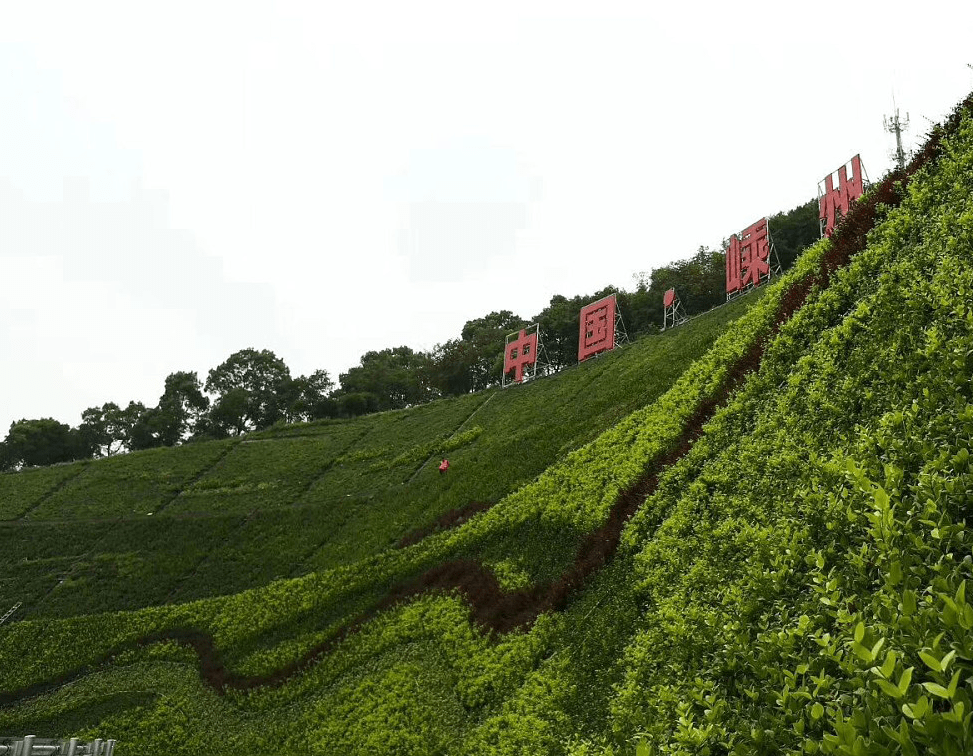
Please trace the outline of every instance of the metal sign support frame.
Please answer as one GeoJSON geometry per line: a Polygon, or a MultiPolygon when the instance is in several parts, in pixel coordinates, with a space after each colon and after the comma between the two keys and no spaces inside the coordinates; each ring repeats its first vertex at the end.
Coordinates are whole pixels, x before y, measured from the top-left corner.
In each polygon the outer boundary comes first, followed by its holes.
{"type": "Polygon", "coordinates": [[[662,331],[673,328],[686,322],[690,319],[685,313],[683,309],[679,297],[675,296],[672,304],[668,307],[664,307],[664,315],[662,331]]]}
{"type": "Polygon", "coordinates": [[[611,351],[629,343],[629,339],[626,330],[616,292],[615,295],[615,324],[614,347],[611,351]]]}

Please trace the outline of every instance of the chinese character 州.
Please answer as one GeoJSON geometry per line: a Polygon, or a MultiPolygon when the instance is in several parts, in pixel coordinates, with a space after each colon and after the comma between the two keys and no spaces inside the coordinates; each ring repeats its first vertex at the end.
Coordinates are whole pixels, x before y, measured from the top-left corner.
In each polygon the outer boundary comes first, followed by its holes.
{"type": "Polygon", "coordinates": [[[863,183],[860,156],[856,155],[851,159],[852,176],[849,180],[847,173],[847,164],[838,169],[838,187],[834,189],[832,173],[824,179],[824,189],[819,198],[819,217],[822,224],[823,235],[829,237],[838,221],[848,213],[852,202],[862,196],[864,187],[863,183]]]}

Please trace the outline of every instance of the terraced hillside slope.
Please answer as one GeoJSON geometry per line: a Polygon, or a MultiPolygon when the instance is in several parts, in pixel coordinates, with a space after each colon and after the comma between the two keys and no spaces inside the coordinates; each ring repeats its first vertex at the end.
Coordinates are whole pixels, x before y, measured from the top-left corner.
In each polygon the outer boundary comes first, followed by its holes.
{"type": "Polygon", "coordinates": [[[528,385],[440,401],[411,409],[348,420],[283,426],[235,440],[195,444],[0,476],[0,613],[17,602],[23,603],[13,619],[65,616],[140,607],[239,591],[283,578],[357,562],[485,509],[636,408],[656,399],[694,359],[705,353],[719,333],[762,295],[758,293],[696,319],[690,327],[643,339],[615,353],[528,385]],[[453,466],[447,477],[438,475],[439,454],[449,456],[453,466]]]}
{"type": "MultiPolygon", "coordinates": [[[[658,398],[626,407],[624,416],[539,473],[519,480],[487,511],[400,548],[387,548],[405,533],[391,527],[363,549],[290,579],[187,603],[167,601],[136,610],[31,619],[0,627],[0,730],[96,730],[119,739],[121,753],[491,753],[652,754],[728,753],[963,754],[973,752],[973,606],[970,598],[973,399],[973,99],[963,104],[907,171],[873,188],[829,240],[814,246],[658,398]]],[[[196,489],[205,476],[195,471],[181,485],[219,502],[261,487],[238,472],[196,489]]],[[[84,471],[48,481],[53,498],[84,478],[84,471]]],[[[191,495],[172,497],[169,506],[195,512],[191,495]]],[[[467,433],[479,422],[479,413],[451,433],[467,433]]],[[[603,361],[601,381],[612,382],[612,363],[603,361]]],[[[381,529],[386,517],[360,520],[381,529]]],[[[30,503],[17,516],[42,513],[30,503]]]]}

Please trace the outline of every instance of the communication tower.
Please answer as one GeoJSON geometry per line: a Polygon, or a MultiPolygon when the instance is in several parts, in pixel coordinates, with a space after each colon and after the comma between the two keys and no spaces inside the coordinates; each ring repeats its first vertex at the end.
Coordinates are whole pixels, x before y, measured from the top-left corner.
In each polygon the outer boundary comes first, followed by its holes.
{"type": "Polygon", "coordinates": [[[902,143],[902,132],[908,128],[909,124],[909,114],[907,113],[904,120],[900,119],[899,111],[893,97],[894,112],[894,116],[883,116],[883,122],[884,126],[887,131],[894,134],[896,138],[896,149],[894,153],[894,158],[898,168],[901,172],[905,167],[905,154],[902,143]]]}

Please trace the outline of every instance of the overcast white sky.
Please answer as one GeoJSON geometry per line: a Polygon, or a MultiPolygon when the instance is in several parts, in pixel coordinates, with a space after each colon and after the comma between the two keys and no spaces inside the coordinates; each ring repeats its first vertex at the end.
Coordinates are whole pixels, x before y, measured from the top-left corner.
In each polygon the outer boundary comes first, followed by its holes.
{"type": "Polygon", "coordinates": [[[423,350],[458,335],[464,321],[504,308],[530,318],[559,293],[570,296],[610,285],[631,289],[634,274],[714,245],[759,218],[811,199],[822,177],[858,152],[873,180],[888,168],[892,140],[881,124],[895,99],[911,114],[910,147],[973,88],[973,3],[896,3],[792,3],[466,2],[24,2],[0,1],[0,438],[17,418],[51,416],[75,426],[83,409],[109,401],[156,403],[166,374],[178,370],[207,371],[244,346],[272,349],[298,374],[325,367],[336,379],[367,351],[404,344],[423,350]]]}

